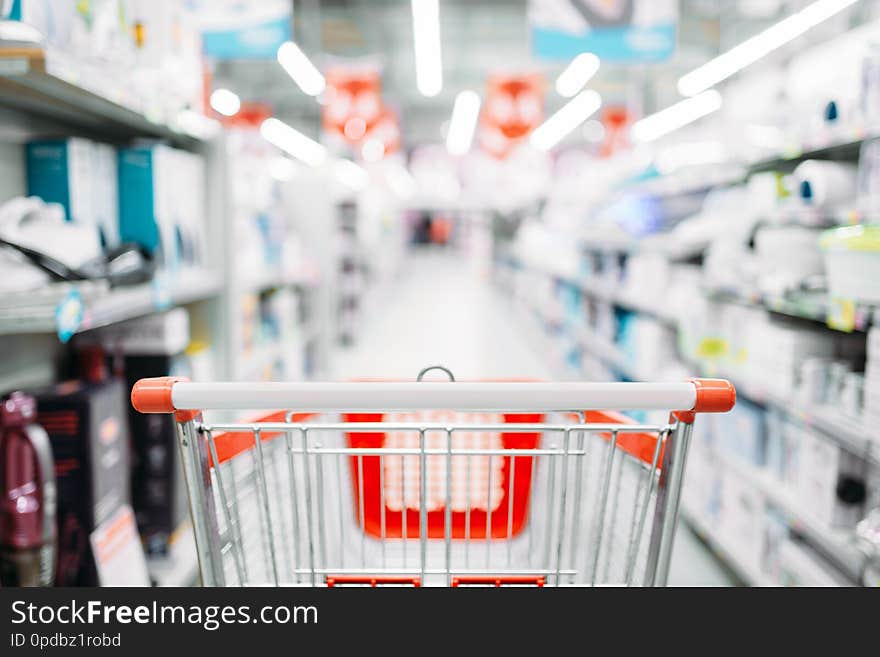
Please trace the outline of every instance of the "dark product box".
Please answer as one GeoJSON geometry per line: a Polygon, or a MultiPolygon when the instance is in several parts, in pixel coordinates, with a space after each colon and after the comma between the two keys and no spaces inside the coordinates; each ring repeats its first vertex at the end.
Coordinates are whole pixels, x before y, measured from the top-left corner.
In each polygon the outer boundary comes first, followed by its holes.
{"type": "Polygon", "coordinates": [[[38,410],[37,421],[48,433],[52,447],[58,491],[58,540],[59,552],[56,585],[85,586],[99,584],[89,540],[89,534],[130,500],[128,425],[126,421],[127,392],[121,380],[107,380],[96,383],[69,381],[35,392],[38,410]]]}
{"type": "MultiPolygon", "coordinates": [[[[189,520],[188,505],[179,456],[175,423],[171,415],[142,414],[129,407],[128,419],[132,437],[132,494],[138,527],[147,555],[167,555],[174,532],[189,520]]],[[[129,389],[141,378],[177,374],[180,370],[179,363],[180,357],[164,355],[131,355],[124,358],[126,383],[129,389]]]]}

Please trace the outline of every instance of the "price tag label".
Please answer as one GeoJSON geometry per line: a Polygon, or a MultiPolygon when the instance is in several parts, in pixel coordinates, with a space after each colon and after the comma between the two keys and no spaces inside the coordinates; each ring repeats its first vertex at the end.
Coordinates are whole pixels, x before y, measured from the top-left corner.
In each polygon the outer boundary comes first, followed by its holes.
{"type": "Polygon", "coordinates": [[[59,339],[62,343],[67,343],[81,325],[84,317],[85,307],[82,297],[77,289],[73,287],[61,300],[56,307],[55,314],[56,331],[59,339]]]}
{"type": "Polygon", "coordinates": [[[89,535],[101,586],[150,586],[150,579],[146,561],[131,506],[124,505],[89,535]]]}
{"type": "Polygon", "coordinates": [[[857,310],[855,302],[851,300],[838,298],[832,298],[828,307],[827,325],[833,329],[845,332],[852,332],[856,324],[857,310]]]}

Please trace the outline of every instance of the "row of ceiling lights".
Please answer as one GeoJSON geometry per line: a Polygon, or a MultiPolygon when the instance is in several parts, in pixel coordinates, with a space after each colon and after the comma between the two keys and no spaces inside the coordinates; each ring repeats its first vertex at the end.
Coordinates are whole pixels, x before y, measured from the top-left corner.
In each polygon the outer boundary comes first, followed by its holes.
{"type": "MultiPolygon", "coordinates": [[[[713,87],[859,0],[817,0],[811,4],[681,77],[678,82],[678,91],[687,98],[634,123],[631,130],[632,140],[642,143],[655,140],[719,109],[722,104],[721,94],[713,87]]],[[[549,150],[597,111],[602,104],[598,92],[583,89],[600,68],[600,59],[591,53],[584,53],[574,58],[556,80],[555,87],[559,94],[572,99],[532,132],[530,143],[538,149],[549,150]]],[[[411,0],[417,89],[427,97],[438,96],[443,86],[439,0],[411,0]]],[[[454,155],[463,155],[470,150],[479,117],[481,98],[475,90],[465,90],[456,95],[446,140],[447,150],[454,155]]],[[[262,135],[281,149],[312,166],[319,166],[327,157],[325,147],[278,119],[270,118],[262,126],[262,135]]],[[[280,47],[277,54],[279,63],[305,94],[318,97],[327,86],[323,75],[295,43],[287,42],[280,47]]],[[[231,116],[238,112],[241,104],[236,94],[226,89],[218,89],[211,96],[211,106],[221,114],[231,116]]],[[[344,165],[351,179],[363,179],[354,173],[355,162],[344,165]]]]}

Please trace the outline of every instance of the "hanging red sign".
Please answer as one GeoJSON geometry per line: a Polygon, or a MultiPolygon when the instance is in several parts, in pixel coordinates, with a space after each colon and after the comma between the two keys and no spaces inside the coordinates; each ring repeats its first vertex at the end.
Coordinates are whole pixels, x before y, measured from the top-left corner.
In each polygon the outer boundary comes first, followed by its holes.
{"type": "Polygon", "coordinates": [[[484,110],[481,115],[480,140],[483,149],[497,157],[504,158],[535,128],[541,123],[544,113],[544,80],[540,74],[511,75],[495,74],[489,76],[487,96],[484,110]]]}

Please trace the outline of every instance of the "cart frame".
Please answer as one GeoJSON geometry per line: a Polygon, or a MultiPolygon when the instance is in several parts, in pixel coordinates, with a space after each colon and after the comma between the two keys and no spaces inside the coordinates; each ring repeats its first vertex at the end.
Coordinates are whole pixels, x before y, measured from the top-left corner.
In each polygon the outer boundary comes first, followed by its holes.
{"type": "MultiPolygon", "coordinates": [[[[256,511],[269,539],[263,543],[270,565],[268,583],[421,585],[434,578],[448,585],[562,585],[590,572],[589,584],[597,584],[615,458],[618,453],[617,487],[625,459],[637,464],[645,473],[646,489],[635,492],[624,583],[632,584],[646,515],[654,504],[642,584],[663,587],[667,582],[688,449],[696,414],[731,411],[737,398],[733,385],[722,379],[695,379],[680,383],[614,383],[458,382],[266,383],[195,383],[179,377],[160,377],[137,381],[130,398],[140,413],[174,413],[202,581],[205,586],[225,586],[233,563],[239,584],[253,583],[246,573],[244,538],[236,504],[221,477],[222,463],[215,438],[221,431],[251,435],[247,448],[253,450],[256,511]],[[312,535],[324,531],[325,501],[311,499],[322,494],[321,470],[309,465],[333,458],[366,461],[418,459],[418,534],[416,567],[406,567],[408,498],[403,492],[403,567],[386,567],[385,497],[382,501],[382,567],[366,567],[363,501],[360,510],[361,568],[331,567],[315,553],[327,547],[312,535]],[[451,464],[457,455],[469,464],[475,455],[485,458],[507,460],[515,469],[518,460],[528,459],[534,479],[536,460],[546,457],[546,561],[537,567],[511,567],[511,522],[507,519],[507,568],[490,567],[490,551],[495,550],[490,529],[485,535],[486,568],[465,568],[451,565],[462,551],[468,561],[473,542],[452,540],[450,526],[451,464]],[[308,555],[303,569],[280,558],[266,473],[276,457],[265,457],[267,434],[285,437],[277,461],[286,455],[294,514],[292,529],[296,538],[299,509],[305,510],[308,555]],[[553,413],[562,421],[503,423],[487,421],[459,423],[315,421],[316,413],[418,411],[429,409],[453,409],[466,412],[553,413]],[[599,437],[606,445],[596,486],[598,505],[587,534],[596,543],[579,571],[563,565],[580,559],[580,513],[583,495],[580,469],[590,437],[599,437]],[[430,563],[427,518],[428,462],[430,458],[444,460],[446,506],[442,546],[439,569],[430,563]],[[539,432],[561,436],[561,443],[527,449],[454,449],[455,432],[539,432]],[[325,447],[313,437],[324,432],[357,433],[411,431],[419,441],[409,449],[325,447]],[[202,410],[272,410],[297,408],[254,423],[203,423],[202,410]],[[611,410],[672,410],[667,424],[630,424],[611,410]],[[300,478],[305,500],[296,502],[295,459],[300,458],[300,478]],[[447,437],[439,448],[425,438],[433,432],[447,437]],[[651,433],[656,437],[650,445],[637,444],[651,433]],[[286,564],[290,577],[285,581],[278,572],[286,564]]],[[[534,548],[530,529],[528,550],[522,548],[531,565],[534,548]]],[[[605,548],[605,574],[613,549],[605,548]]],[[[364,498],[362,474],[358,492],[364,498]]],[[[512,510],[514,491],[508,491],[512,510]]],[[[493,515],[486,506],[486,522],[493,515]]]]}

